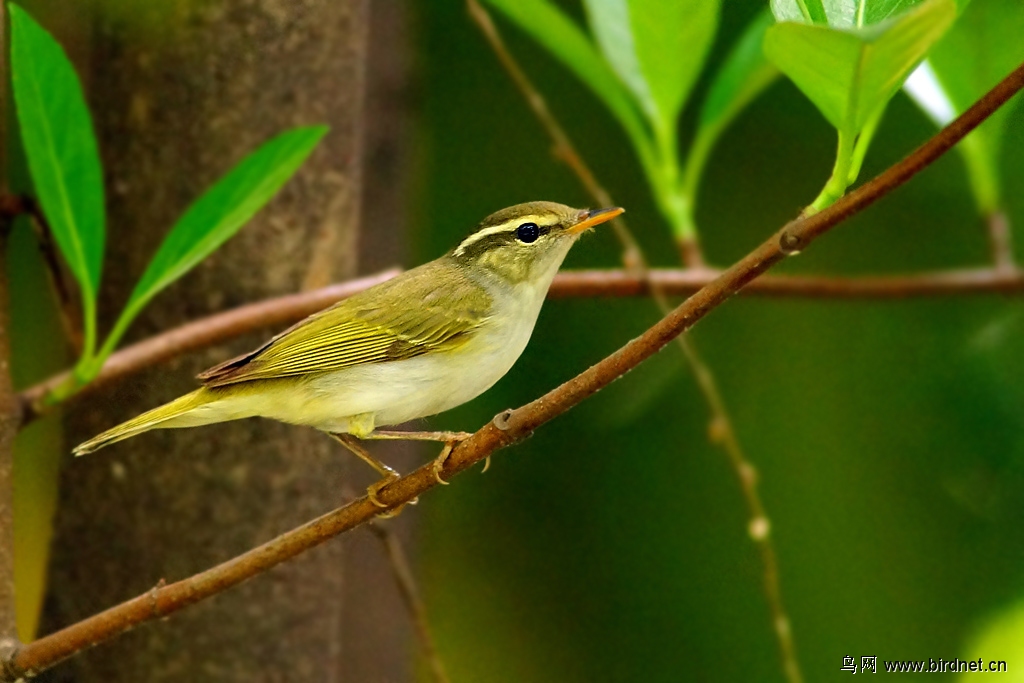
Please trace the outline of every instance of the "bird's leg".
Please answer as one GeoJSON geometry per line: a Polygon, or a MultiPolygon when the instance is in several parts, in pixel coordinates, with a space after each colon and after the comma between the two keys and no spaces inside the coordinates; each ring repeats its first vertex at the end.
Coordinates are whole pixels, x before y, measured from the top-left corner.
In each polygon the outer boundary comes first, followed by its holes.
{"type": "Polygon", "coordinates": [[[467,432],[439,431],[413,431],[391,430],[374,430],[362,438],[367,439],[398,440],[436,441],[447,443],[457,443],[468,438],[472,434],[467,432]]]}
{"type": "Polygon", "coordinates": [[[440,474],[444,465],[455,445],[471,436],[471,434],[466,432],[437,431],[433,432],[417,431],[399,431],[376,430],[363,437],[369,439],[425,440],[444,442],[445,446],[432,464],[432,470],[436,480],[443,485],[450,483],[443,479],[440,474]]]}
{"type": "MultiPolygon", "coordinates": [[[[332,432],[328,434],[338,441],[350,451],[369,465],[381,475],[383,479],[367,487],[367,496],[374,505],[383,508],[388,507],[377,498],[377,491],[399,478],[400,474],[395,470],[372,456],[359,442],[357,438],[349,434],[332,432]]],[[[400,508],[393,513],[398,514],[400,508]]]]}

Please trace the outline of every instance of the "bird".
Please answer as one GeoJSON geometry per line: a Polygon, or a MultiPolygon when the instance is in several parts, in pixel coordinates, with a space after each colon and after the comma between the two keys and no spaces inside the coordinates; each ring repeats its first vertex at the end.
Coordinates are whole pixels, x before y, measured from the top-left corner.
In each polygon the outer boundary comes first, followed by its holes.
{"type": "Polygon", "coordinates": [[[250,417],[262,417],[316,428],[330,435],[374,468],[383,478],[368,488],[370,500],[382,506],[375,493],[400,475],[368,453],[359,440],[380,438],[429,439],[447,443],[435,462],[434,475],[443,483],[438,472],[453,445],[468,434],[452,432],[389,431],[378,429],[441,413],[476,398],[506,374],[527,346],[550,285],[571,247],[584,232],[623,213],[624,208],[577,209],[555,202],[534,201],[499,210],[480,221],[475,231],[442,256],[341,301],[295,324],[254,350],[199,373],[200,388],[104,432],[73,449],[78,457],[153,429],[194,427],[250,417]]]}

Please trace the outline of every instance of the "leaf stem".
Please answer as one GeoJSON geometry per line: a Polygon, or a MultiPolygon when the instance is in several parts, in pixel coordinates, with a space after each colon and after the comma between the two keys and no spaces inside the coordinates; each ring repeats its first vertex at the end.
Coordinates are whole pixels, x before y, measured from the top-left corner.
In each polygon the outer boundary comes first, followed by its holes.
{"type": "Polygon", "coordinates": [[[862,167],[863,162],[871,142],[885,113],[885,106],[882,106],[877,112],[868,119],[864,127],[857,137],[854,147],[851,164],[847,179],[847,187],[855,183],[862,167]]]}
{"type": "Polygon", "coordinates": [[[687,191],[683,176],[678,150],[678,141],[674,125],[668,121],[656,129],[656,148],[659,158],[656,177],[649,177],[650,185],[655,196],[657,206],[669,224],[675,238],[681,244],[696,245],[698,240],[697,229],[692,213],[692,197],[687,191]]]}
{"type": "Polygon", "coordinates": [[[88,297],[83,297],[83,314],[84,342],[81,357],[82,361],[88,361],[94,357],[97,337],[97,331],[96,327],[97,319],[97,314],[95,297],[88,297]]]}
{"type": "Polygon", "coordinates": [[[1002,199],[1000,195],[1000,182],[998,176],[998,165],[992,157],[989,137],[983,137],[985,132],[981,131],[965,138],[960,147],[968,172],[968,179],[970,187],[979,211],[983,215],[990,215],[1000,210],[1002,199]]]}
{"type": "Polygon", "coordinates": [[[805,215],[813,215],[832,205],[843,196],[850,183],[850,173],[853,166],[854,157],[855,137],[848,133],[840,130],[838,134],[838,144],[836,158],[832,174],[822,190],[812,203],[805,210],[805,215]]]}

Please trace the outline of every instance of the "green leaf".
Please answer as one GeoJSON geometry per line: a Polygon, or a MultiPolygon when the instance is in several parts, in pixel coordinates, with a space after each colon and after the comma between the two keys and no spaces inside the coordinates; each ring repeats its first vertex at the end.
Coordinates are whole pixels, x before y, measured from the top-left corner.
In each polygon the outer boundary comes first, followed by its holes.
{"type": "Polygon", "coordinates": [[[827,24],[827,16],[821,0],[770,0],[770,9],[778,21],[802,21],[808,23],[827,24]]]}
{"type": "MultiPolygon", "coordinates": [[[[836,28],[789,22],[778,24],[768,29],[764,45],[766,54],[812,101],[832,125],[843,134],[855,137],[872,117],[877,115],[899,88],[907,76],[955,20],[957,6],[953,0],[929,0],[900,15],[871,25],[849,28],[836,28]]],[[[868,5],[866,0],[861,1],[874,10],[866,16],[879,16],[901,3],[896,0],[868,5]]],[[[854,5],[853,1],[841,3],[826,3],[826,10],[839,4],[854,5]]]]}
{"type": "Polygon", "coordinates": [[[627,0],[583,0],[592,33],[595,37],[605,59],[632,94],[650,120],[655,121],[659,119],[658,109],[646,80],[635,49],[633,33],[630,24],[630,15],[627,0]]]}
{"type": "Polygon", "coordinates": [[[10,4],[11,35],[11,55],[13,93],[26,155],[36,194],[59,248],[82,292],[86,338],[84,357],[90,357],[95,341],[95,303],[101,275],[105,236],[104,196],[101,165],[91,120],[80,83],[71,64],[60,45],[18,5],[10,4]]]}
{"type": "Polygon", "coordinates": [[[741,111],[778,77],[780,71],[764,57],[762,45],[765,33],[774,20],[767,9],[758,14],[745,29],[713,78],[710,88],[701,108],[694,142],[688,155],[684,177],[684,194],[695,200],[697,185],[709,152],[723,131],[741,111]]]}
{"type": "Polygon", "coordinates": [[[107,355],[112,351],[134,317],[157,293],[182,276],[230,238],[265,205],[297,170],[328,130],[326,126],[311,126],[288,131],[267,142],[245,158],[199,198],[179,219],[161,245],[134,290],[97,360],[96,371],[107,355]]]}
{"type": "Polygon", "coordinates": [[[674,129],[678,115],[700,72],[716,33],[721,0],[584,0],[590,25],[606,59],[632,93],[657,129],[674,129]]]}
{"type": "MultiPolygon", "coordinates": [[[[1019,39],[1024,33],[1024,11],[1019,0],[988,0],[974,3],[963,13],[956,25],[931,53],[928,61],[908,81],[906,90],[939,126],[943,126],[968,108],[1024,60],[1024,43],[1019,39]]],[[[1014,103],[998,110],[958,146],[967,163],[972,189],[980,210],[988,214],[997,209],[1001,203],[1000,194],[999,152],[1014,103]]]]}
{"type": "MultiPolygon", "coordinates": [[[[778,21],[791,21],[821,24],[836,28],[858,28],[875,24],[897,16],[921,4],[924,0],[770,0],[771,9],[778,21]],[[805,1],[808,9],[805,11],[798,5],[805,1]]],[[[968,4],[969,0],[958,0],[959,10],[968,4]]]]}

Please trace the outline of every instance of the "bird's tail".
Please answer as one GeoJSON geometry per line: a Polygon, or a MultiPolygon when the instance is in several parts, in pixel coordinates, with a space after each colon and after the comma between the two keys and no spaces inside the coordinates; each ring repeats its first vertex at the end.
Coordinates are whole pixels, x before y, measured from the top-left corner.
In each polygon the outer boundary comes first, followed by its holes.
{"type": "Polygon", "coordinates": [[[76,447],[72,452],[77,456],[93,452],[103,447],[153,429],[197,426],[225,420],[225,416],[214,410],[214,404],[222,399],[212,390],[201,388],[164,405],[142,414],[135,418],[106,431],[76,447]]]}

